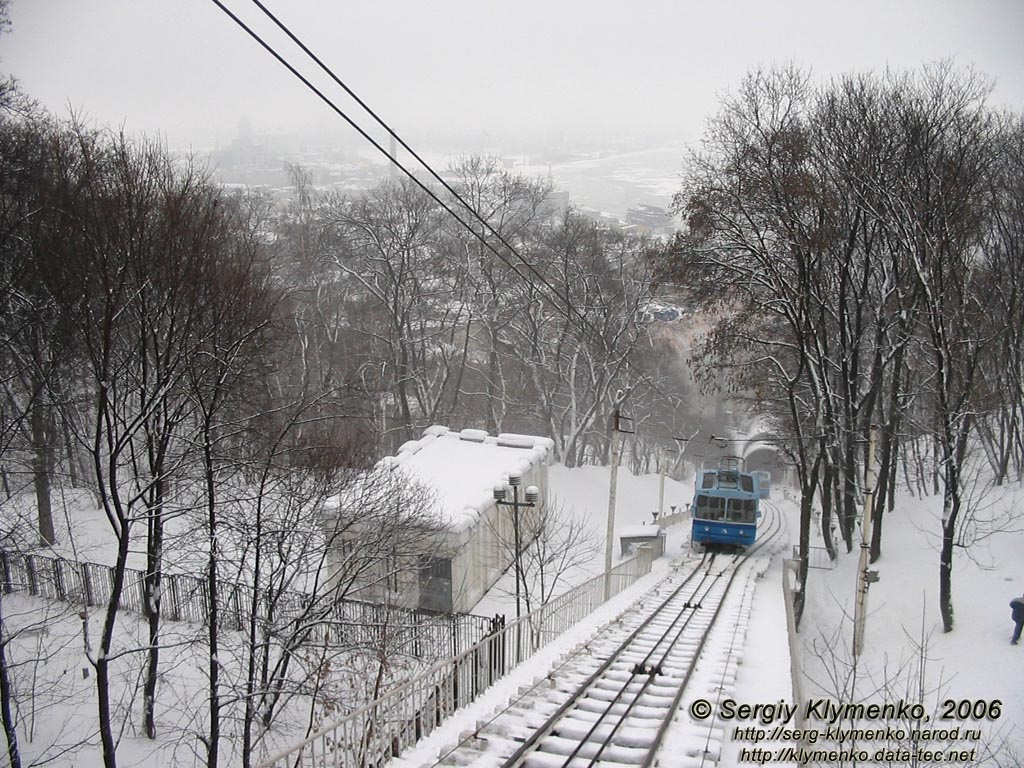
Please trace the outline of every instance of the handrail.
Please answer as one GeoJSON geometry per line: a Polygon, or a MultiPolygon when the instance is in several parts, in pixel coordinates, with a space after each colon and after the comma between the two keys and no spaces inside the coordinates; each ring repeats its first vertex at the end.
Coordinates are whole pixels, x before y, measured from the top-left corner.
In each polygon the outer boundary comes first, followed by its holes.
{"type": "MultiPolygon", "coordinates": [[[[311,765],[356,768],[378,766],[428,734],[457,709],[470,703],[497,680],[570,626],[583,618],[603,603],[605,574],[601,574],[546,604],[532,613],[510,622],[490,636],[452,658],[439,662],[421,674],[309,736],[298,744],[267,759],[258,768],[311,765]]],[[[611,572],[611,595],[617,594],[651,571],[650,551],[641,550],[636,556],[615,566],[611,572]]]]}

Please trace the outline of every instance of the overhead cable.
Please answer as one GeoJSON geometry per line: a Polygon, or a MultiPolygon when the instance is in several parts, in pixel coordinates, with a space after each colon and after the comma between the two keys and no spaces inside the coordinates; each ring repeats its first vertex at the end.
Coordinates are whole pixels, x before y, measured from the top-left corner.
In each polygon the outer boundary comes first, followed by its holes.
{"type": "MultiPolygon", "coordinates": [[[[564,296],[488,222],[381,118],[286,26],[258,0],[251,1],[339,86],[352,98],[443,186],[445,190],[457,200],[543,285],[558,299],[566,304],[566,314],[575,312],[584,325],[597,332],[586,316],[573,306],[567,292],[564,296]]],[[[444,201],[427,185],[363,129],[360,125],[301,73],[258,33],[243,21],[220,0],[210,0],[333,111],[341,117],[379,152],[383,155],[516,274],[529,282],[530,278],[444,201]]]]}

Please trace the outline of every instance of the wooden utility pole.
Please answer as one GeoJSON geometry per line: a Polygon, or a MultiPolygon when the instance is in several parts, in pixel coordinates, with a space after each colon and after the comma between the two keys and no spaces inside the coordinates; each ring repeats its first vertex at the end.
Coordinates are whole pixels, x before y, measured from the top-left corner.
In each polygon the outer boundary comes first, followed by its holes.
{"type": "Polygon", "coordinates": [[[854,624],[853,657],[858,658],[863,649],[865,624],[866,622],[868,587],[879,578],[877,572],[868,570],[876,478],[874,466],[875,462],[875,450],[877,435],[877,427],[873,424],[869,430],[865,488],[864,513],[862,522],[860,558],[857,573],[857,585],[854,624]]]}
{"type": "Polygon", "coordinates": [[[609,424],[611,455],[611,466],[609,500],[606,537],[605,562],[604,601],[610,600],[611,592],[611,574],[613,554],[616,493],[618,469],[621,461],[622,445],[621,415],[620,408],[628,393],[620,389],[616,394],[613,405],[613,410],[609,424]]]}
{"type": "Polygon", "coordinates": [[[657,517],[655,522],[663,516],[664,502],[664,495],[666,475],[666,470],[663,465],[660,475],[659,486],[659,498],[657,512],[657,517]]]}

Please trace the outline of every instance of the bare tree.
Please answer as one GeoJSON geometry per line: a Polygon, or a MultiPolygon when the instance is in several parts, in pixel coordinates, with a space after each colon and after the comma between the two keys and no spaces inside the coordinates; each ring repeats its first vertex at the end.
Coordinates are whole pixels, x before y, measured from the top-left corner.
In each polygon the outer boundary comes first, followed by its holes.
{"type": "Polygon", "coordinates": [[[488,521],[493,539],[500,552],[498,561],[508,563],[515,571],[517,582],[515,586],[502,588],[504,593],[522,601],[524,615],[532,615],[532,631],[539,634],[543,618],[540,609],[575,583],[594,576],[586,567],[593,562],[600,549],[600,539],[583,518],[566,509],[554,496],[535,506],[522,506],[517,511],[518,518],[516,527],[488,521]]]}
{"type": "Polygon", "coordinates": [[[245,544],[236,557],[242,581],[251,585],[252,602],[243,654],[244,688],[225,698],[223,704],[242,701],[242,764],[251,765],[286,707],[306,707],[306,736],[332,713],[354,708],[378,697],[407,670],[403,661],[408,653],[393,623],[398,614],[389,610],[403,592],[415,587],[421,559],[441,549],[440,532],[432,495],[416,482],[387,466],[364,472],[342,465],[286,468],[267,465],[251,502],[237,508],[246,521],[236,524],[245,544]],[[358,626],[344,614],[347,599],[370,599],[380,607],[375,626],[358,626]]]}
{"type": "MultiPolygon", "coordinates": [[[[54,399],[58,378],[67,374],[75,357],[70,348],[69,322],[74,308],[56,299],[46,288],[46,279],[55,265],[53,244],[58,240],[59,218],[53,211],[50,182],[57,173],[61,147],[67,143],[56,126],[41,117],[31,120],[13,120],[0,116],[0,350],[3,372],[0,376],[0,468],[4,481],[4,490],[10,502],[21,489],[10,487],[8,468],[27,466],[36,502],[36,521],[33,527],[22,517],[7,519],[0,545],[21,552],[57,542],[51,494],[56,457],[54,436],[59,404],[54,399]]],[[[3,701],[2,716],[11,765],[20,765],[16,710],[19,703],[16,674],[19,663],[10,656],[24,632],[45,631],[50,616],[40,622],[12,621],[11,609],[6,606],[0,619],[0,687],[3,701]]],[[[0,9],[0,23],[6,13],[6,3],[0,9]]]]}
{"type": "MultiPolygon", "coordinates": [[[[455,188],[487,225],[471,223],[481,240],[452,224],[449,247],[464,265],[465,301],[471,309],[466,328],[467,362],[473,374],[465,383],[471,387],[481,386],[486,429],[496,434],[504,430],[509,411],[516,409],[511,383],[515,381],[515,373],[507,370],[507,329],[520,308],[518,291],[509,289],[525,280],[522,267],[510,251],[503,261],[484,245],[484,240],[502,251],[506,250],[498,238],[511,245],[524,257],[530,259],[540,246],[543,230],[553,213],[550,182],[527,177],[505,170],[497,157],[471,156],[457,159],[450,168],[456,179],[455,188]]],[[[462,375],[453,398],[461,397],[462,375]]]]}
{"type": "Polygon", "coordinates": [[[463,308],[453,300],[453,270],[441,253],[436,203],[410,182],[385,183],[359,198],[333,200],[326,214],[336,235],[336,246],[331,258],[338,275],[337,287],[352,296],[347,322],[368,339],[372,358],[379,362],[384,382],[397,410],[395,431],[400,442],[411,438],[416,431],[432,423],[443,404],[445,394],[457,378],[459,365],[455,331],[462,326],[463,308]]]}
{"type": "Polygon", "coordinates": [[[148,659],[143,706],[144,729],[152,738],[155,734],[155,707],[160,645],[161,578],[169,480],[179,473],[186,456],[181,436],[184,426],[194,424],[195,401],[187,384],[188,365],[217,339],[216,310],[236,294],[218,293],[217,287],[227,287],[233,226],[217,193],[195,168],[178,169],[159,145],[96,133],[71,125],[53,145],[54,159],[48,202],[56,223],[50,236],[48,269],[40,283],[56,306],[70,307],[74,319],[71,338],[78,353],[78,380],[93,402],[74,413],[74,435],[91,457],[93,481],[116,543],[113,583],[96,649],[88,654],[96,672],[99,728],[106,766],[117,764],[111,668],[123,654],[144,653],[148,659]],[[150,638],[144,648],[123,647],[115,634],[129,553],[143,525],[147,564],[144,587],[150,638]]]}
{"type": "Polygon", "coordinates": [[[940,557],[940,606],[945,632],[953,630],[952,577],[953,551],[957,521],[962,509],[962,473],[977,406],[976,397],[983,352],[997,338],[998,330],[992,327],[989,307],[994,301],[994,280],[978,253],[985,221],[984,198],[988,170],[995,154],[993,117],[983,106],[990,87],[982,78],[971,74],[961,75],[946,64],[925,69],[916,99],[910,102],[901,117],[908,127],[906,184],[895,190],[892,204],[895,226],[899,228],[921,294],[923,343],[933,376],[933,399],[943,479],[943,541],[940,557]]]}
{"type": "MultiPolygon", "coordinates": [[[[946,630],[953,626],[948,577],[959,505],[958,474],[985,395],[979,366],[1010,324],[994,322],[991,306],[1015,307],[1012,293],[993,286],[1014,284],[1001,246],[985,248],[984,234],[991,231],[989,171],[1000,152],[994,116],[983,107],[988,88],[981,78],[940,63],[916,75],[848,76],[814,92],[803,74],[790,68],[752,73],[711,124],[705,152],[692,158],[687,182],[675,203],[688,222],[668,271],[697,290],[720,318],[709,336],[705,361],[713,369],[727,366],[733,388],[750,392],[790,435],[784,441],[795,460],[802,487],[801,552],[807,552],[811,498],[819,490],[826,546],[835,557],[829,522],[834,509],[849,552],[864,460],[864,435],[872,422],[883,424],[879,497],[892,503],[899,453],[905,445],[918,452],[921,444],[897,438],[912,429],[912,417],[934,440],[946,500],[940,586],[946,630]]],[[[881,556],[881,515],[872,531],[872,557],[881,556]]]]}
{"type": "Polygon", "coordinates": [[[676,209],[686,217],[687,228],[674,244],[666,270],[672,279],[690,288],[695,298],[710,314],[719,318],[696,359],[706,377],[720,368],[733,390],[746,391],[778,422],[785,451],[794,462],[801,487],[800,570],[800,606],[806,585],[812,509],[822,463],[827,466],[835,407],[830,345],[833,335],[821,325],[832,317],[826,302],[832,248],[837,241],[828,216],[828,205],[815,178],[812,145],[805,118],[812,95],[806,74],[792,68],[749,74],[736,96],[727,99],[711,126],[711,139],[704,154],[692,156],[686,184],[675,200],[676,209]]]}
{"type": "Polygon", "coordinates": [[[524,394],[520,408],[531,416],[526,426],[552,436],[556,454],[568,467],[603,458],[603,418],[613,393],[636,373],[630,362],[645,332],[641,311],[651,296],[650,244],[643,239],[619,234],[592,222],[568,209],[551,229],[535,262],[549,284],[565,295],[564,302],[547,287],[533,282],[515,285],[519,310],[504,332],[504,355],[514,363],[524,394]]]}

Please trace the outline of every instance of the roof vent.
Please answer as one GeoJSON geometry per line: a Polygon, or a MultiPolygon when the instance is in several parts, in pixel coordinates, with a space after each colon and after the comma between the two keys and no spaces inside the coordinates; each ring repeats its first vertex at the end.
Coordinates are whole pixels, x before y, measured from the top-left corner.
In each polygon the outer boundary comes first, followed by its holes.
{"type": "Polygon", "coordinates": [[[526,435],[506,433],[503,433],[497,436],[497,442],[499,446],[519,448],[535,448],[536,437],[526,435]]]}
{"type": "Polygon", "coordinates": [[[480,443],[484,442],[489,435],[487,431],[476,429],[462,429],[459,434],[459,438],[462,440],[480,443]]]}

